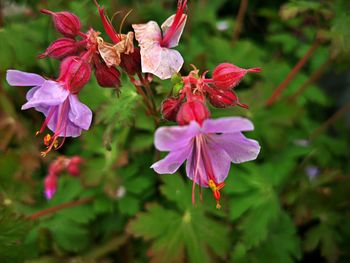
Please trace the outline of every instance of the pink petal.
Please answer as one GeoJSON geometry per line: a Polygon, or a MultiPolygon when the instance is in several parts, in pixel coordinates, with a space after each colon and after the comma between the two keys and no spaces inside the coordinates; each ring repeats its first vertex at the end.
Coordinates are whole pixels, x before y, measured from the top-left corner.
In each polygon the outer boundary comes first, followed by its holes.
{"type": "Polygon", "coordinates": [[[182,164],[185,161],[192,151],[192,145],[188,145],[188,146],[183,148],[179,150],[170,152],[165,158],[153,164],[151,167],[153,169],[159,174],[171,174],[175,173],[182,164]]]}
{"type": "Polygon", "coordinates": [[[153,47],[149,47],[146,49],[141,48],[141,61],[142,71],[154,74],[162,80],[171,78],[175,74],[179,72],[184,62],[182,56],[178,51],[154,45],[153,47]]]}
{"type": "Polygon", "coordinates": [[[24,72],[16,70],[7,70],[6,79],[9,85],[14,86],[39,86],[43,84],[46,80],[41,76],[37,74],[24,72]]]}
{"type": "Polygon", "coordinates": [[[260,146],[258,142],[251,139],[247,139],[240,131],[235,133],[231,133],[216,135],[218,134],[211,134],[209,138],[212,145],[216,145],[225,151],[229,155],[232,162],[235,163],[240,163],[248,161],[255,160],[260,152],[260,146]]]}
{"type": "MultiPolygon", "coordinates": [[[[52,106],[57,108],[55,110],[47,126],[51,131],[55,133],[57,128],[58,121],[58,117],[60,117],[63,123],[66,125],[64,129],[60,132],[58,136],[63,137],[77,137],[81,135],[81,133],[82,129],[69,120],[67,115],[63,116],[58,114],[62,114],[61,107],[62,109],[62,105],[58,106],[52,106]]],[[[47,114],[44,115],[47,116],[47,114]]]]}
{"type": "Polygon", "coordinates": [[[247,119],[239,117],[224,117],[226,118],[214,119],[208,119],[204,121],[202,127],[202,131],[205,133],[233,133],[241,131],[250,131],[254,129],[254,127],[251,121],[247,119]]]}
{"type": "Polygon", "coordinates": [[[214,177],[216,183],[220,183],[224,181],[228,174],[230,168],[231,162],[230,158],[226,152],[222,149],[216,145],[211,143],[210,141],[206,141],[200,146],[203,150],[199,150],[197,146],[192,152],[187,160],[186,169],[187,176],[193,181],[195,177],[195,182],[199,185],[203,187],[208,187],[208,181],[210,177],[214,177]]]}
{"type": "Polygon", "coordinates": [[[142,72],[152,73],[161,79],[167,79],[180,70],[183,64],[183,59],[181,55],[178,51],[166,48],[160,47],[161,33],[159,27],[154,21],[151,21],[146,24],[134,24],[133,27],[135,31],[135,37],[139,44],[140,48],[141,60],[142,72]]]}
{"type": "Polygon", "coordinates": [[[62,104],[68,96],[69,95],[69,91],[65,89],[60,85],[56,82],[52,81],[45,81],[43,85],[38,89],[36,89],[34,93],[30,94],[30,99],[27,103],[22,106],[22,110],[24,110],[32,107],[43,106],[52,106],[62,104]]]}
{"type": "MultiPolygon", "coordinates": [[[[174,33],[172,37],[169,41],[169,43],[168,47],[171,48],[175,47],[178,45],[179,41],[184,29],[186,22],[187,18],[187,14],[183,14],[181,19],[184,19],[183,23],[182,23],[174,33]]],[[[171,26],[174,20],[175,16],[175,14],[171,16],[161,25],[161,27],[163,32],[163,36],[165,36],[165,35],[171,26]]]]}
{"type": "Polygon", "coordinates": [[[70,95],[69,97],[70,107],[69,116],[68,116],[70,121],[74,124],[82,129],[87,130],[88,130],[91,124],[92,118],[92,111],[84,104],[79,101],[77,96],[75,95],[70,95]]]}
{"type": "Polygon", "coordinates": [[[213,170],[215,179],[218,184],[224,181],[228,175],[231,165],[231,159],[224,149],[216,146],[218,145],[212,144],[209,140],[207,144],[208,150],[208,154],[209,154],[213,170]]]}
{"type": "Polygon", "coordinates": [[[160,28],[159,27],[157,23],[153,21],[151,21],[145,24],[133,24],[132,26],[135,32],[135,37],[137,41],[138,41],[140,46],[145,48],[149,45],[153,45],[155,43],[159,43],[162,37],[160,28]]]}
{"type": "Polygon", "coordinates": [[[184,126],[178,126],[162,127],[157,129],[155,133],[155,141],[154,143],[156,148],[161,151],[171,151],[180,149],[187,146],[191,142],[193,137],[199,133],[199,125],[195,122],[191,122],[191,124],[184,126]]]}

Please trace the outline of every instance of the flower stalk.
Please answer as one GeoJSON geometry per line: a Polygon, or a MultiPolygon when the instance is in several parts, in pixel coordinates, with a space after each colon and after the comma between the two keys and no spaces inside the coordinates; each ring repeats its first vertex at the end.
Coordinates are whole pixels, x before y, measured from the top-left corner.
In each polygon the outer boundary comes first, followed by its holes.
{"type": "Polygon", "coordinates": [[[277,87],[273,93],[267,101],[266,104],[267,107],[271,106],[279,97],[285,88],[286,88],[290,81],[292,81],[296,75],[301,69],[319,46],[320,46],[320,42],[317,38],[312,45],[305,54],[298,62],[288,74],[281,84],[277,87]]]}

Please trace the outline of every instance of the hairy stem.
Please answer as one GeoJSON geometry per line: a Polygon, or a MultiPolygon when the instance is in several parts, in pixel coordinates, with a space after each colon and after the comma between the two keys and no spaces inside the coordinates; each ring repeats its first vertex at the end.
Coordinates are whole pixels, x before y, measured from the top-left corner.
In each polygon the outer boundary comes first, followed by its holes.
{"type": "Polygon", "coordinates": [[[328,58],[317,70],[313,72],[311,76],[309,77],[307,81],[304,82],[290,98],[289,97],[290,102],[294,102],[298,96],[299,96],[306,90],[309,85],[315,82],[323,75],[325,71],[328,67],[331,64],[332,60],[331,58],[328,58]]]}
{"type": "Polygon", "coordinates": [[[233,31],[232,42],[233,44],[238,40],[243,26],[243,22],[244,18],[248,5],[248,0],[241,0],[239,10],[237,16],[236,23],[233,31]]]}
{"type": "Polygon", "coordinates": [[[132,83],[135,87],[137,91],[137,92],[143,99],[143,101],[146,107],[148,114],[153,115],[154,115],[153,110],[152,104],[151,103],[148,97],[142,88],[142,87],[134,78],[134,77],[129,75],[129,78],[132,83]]]}
{"type": "Polygon", "coordinates": [[[63,210],[63,209],[72,207],[77,206],[84,204],[89,203],[94,200],[94,197],[86,197],[88,198],[79,199],[81,200],[70,201],[56,206],[45,209],[44,209],[29,216],[28,217],[29,220],[35,220],[44,216],[63,210]]]}
{"type": "Polygon", "coordinates": [[[278,98],[282,92],[287,86],[291,80],[293,80],[296,75],[301,69],[311,56],[314,52],[320,45],[320,43],[318,39],[316,39],[313,44],[306,53],[298,62],[294,67],[289,73],[283,81],[275,90],[271,96],[266,103],[266,106],[271,106],[278,98]]]}
{"type": "Polygon", "coordinates": [[[106,243],[98,247],[93,249],[84,256],[84,258],[91,260],[92,259],[98,259],[110,253],[110,252],[118,250],[125,242],[127,238],[124,236],[118,236],[110,240],[106,243]]]}
{"type": "Polygon", "coordinates": [[[318,128],[313,132],[312,133],[309,138],[312,140],[316,138],[319,135],[326,130],[333,124],[343,115],[349,111],[350,111],[350,101],[344,105],[335,113],[328,119],[318,128]]]}

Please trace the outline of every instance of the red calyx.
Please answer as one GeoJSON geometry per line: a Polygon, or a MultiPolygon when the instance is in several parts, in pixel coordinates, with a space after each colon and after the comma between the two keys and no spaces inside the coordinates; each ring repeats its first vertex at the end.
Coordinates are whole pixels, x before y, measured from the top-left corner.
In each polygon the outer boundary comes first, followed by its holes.
{"type": "Polygon", "coordinates": [[[39,55],[38,58],[42,59],[43,58],[48,57],[46,56],[56,59],[61,59],[68,56],[76,54],[78,50],[78,46],[79,46],[75,40],[70,38],[60,38],[51,43],[44,53],[39,55]]]}
{"type": "Polygon", "coordinates": [[[177,98],[167,98],[162,102],[161,111],[163,118],[169,121],[176,121],[176,117],[180,108],[181,104],[181,100],[177,98]]]}
{"type": "Polygon", "coordinates": [[[236,94],[236,93],[231,90],[210,89],[207,89],[207,92],[210,103],[215,107],[220,108],[224,108],[237,105],[244,108],[248,109],[250,107],[247,105],[239,102],[239,100],[236,94]]]}
{"type": "Polygon", "coordinates": [[[76,94],[80,91],[83,86],[89,81],[91,74],[91,67],[85,60],[78,56],[71,56],[66,58],[61,62],[60,73],[58,80],[64,82],[66,87],[71,93],[76,94]]]}
{"type": "Polygon", "coordinates": [[[210,89],[210,92],[208,92],[208,97],[211,104],[215,107],[220,108],[224,108],[236,105],[236,103],[238,100],[237,96],[234,92],[230,90],[210,89]]]}
{"type": "Polygon", "coordinates": [[[73,38],[79,34],[81,28],[81,24],[80,20],[77,16],[72,13],[64,11],[65,12],[53,12],[49,10],[43,9],[41,11],[42,13],[51,15],[53,19],[54,25],[57,31],[61,33],[63,35],[67,37],[73,38]]]}
{"type": "Polygon", "coordinates": [[[199,100],[192,100],[194,101],[189,101],[184,103],[181,107],[177,115],[176,121],[177,121],[179,125],[186,125],[190,123],[191,121],[195,121],[201,125],[205,119],[209,118],[210,117],[210,113],[209,111],[203,102],[199,100]]]}
{"type": "Polygon", "coordinates": [[[243,69],[229,63],[224,63],[220,64],[214,69],[213,74],[213,81],[215,86],[220,89],[228,90],[237,86],[243,77],[249,72],[261,72],[261,69],[259,68],[243,69]]]}
{"type": "Polygon", "coordinates": [[[95,68],[95,72],[94,73],[99,85],[102,87],[107,87],[116,88],[120,87],[121,83],[120,78],[120,73],[115,67],[111,67],[109,68],[106,64],[102,63],[99,57],[94,57],[95,68]]]}
{"type": "Polygon", "coordinates": [[[121,61],[120,65],[125,71],[128,75],[133,75],[139,73],[141,73],[141,62],[140,49],[136,47],[134,48],[134,52],[129,54],[121,54],[121,61]]]}

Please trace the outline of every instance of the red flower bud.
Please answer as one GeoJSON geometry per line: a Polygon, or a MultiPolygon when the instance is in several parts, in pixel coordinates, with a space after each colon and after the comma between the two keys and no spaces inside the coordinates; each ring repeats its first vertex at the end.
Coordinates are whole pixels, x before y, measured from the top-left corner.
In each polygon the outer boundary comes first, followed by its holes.
{"type": "Polygon", "coordinates": [[[72,93],[74,94],[78,93],[85,84],[89,81],[91,74],[91,68],[89,64],[85,60],[78,56],[70,56],[66,58],[61,62],[60,75],[57,81],[61,81],[65,83],[65,87],[72,93]]]}
{"type": "Polygon", "coordinates": [[[80,169],[79,167],[82,162],[83,162],[82,158],[78,156],[75,156],[71,158],[67,166],[67,172],[73,176],[79,176],[80,174],[80,169]]]}
{"type": "Polygon", "coordinates": [[[51,43],[49,47],[46,49],[45,53],[38,55],[40,56],[37,57],[41,59],[46,57],[47,56],[56,59],[61,59],[68,56],[73,55],[78,51],[78,47],[77,43],[74,39],[68,38],[60,38],[51,43]]]}
{"type": "Polygon", "coordinates": [[[73,38],[79,34],[81,28],[81,24],[80,20],[77,16],[72,13],[68,12],[53,12],[49,10],[43,9],[41,11],[42,13],[51,15],[53,19],[54,25],[57,31],[64,35],[64,36],[73,38]]]}
{"type": "Polygon", "coordinates": [[[121,54],[121,61],[120,66],[126,71],[128,75],[133,75],[137,73],[141,73],[141,62],[140,49],[138,48],[134,48],[134,52],[129,54],[121,54]]]}
{"type": "Polygon", "coordinates": [[[47,199],[51,199],[54,195],[57,189],[57,176],[54,174],[50,174],[46,176],[44,182],[45,194],[45,196],[47,199]]]}
{"type": "Polygon", "coordinates": [[[190,101],[183,104],[180,109],[177,115],[176,119],[179,125],[186,125],[190,123],[191,121],[195,121],[201,125],[204,120],[210,117],[210,113],[204,103],[198,100],[193,100],[195,101],[190,101]]]}
{"type": "Polygon", "coordinates": [[[120,78],[120,72],[114,67],[110,67],[110,68],[104,63],[102,63],[98,57],[94,57],[95,67],[95,71],[94,73],[99,85],[102,87],[110,87],[115,88],[120,87],[121,83],[120,78]]]}
{"type": "Polygon", "coordinates": [[[176,121],[176,117],[178,112],[181,105],[181,101],[179,99],[175,98],[167,98],[162,102],[161,111],[163,118],[169,121],[176,121]]]}
{"type": "Polygon", "coordinates": [[[224,108],[236,105],[236,103],[238,100],[237,96],[234,92],[230,90],[210,89],[210,92],[208,92],[208,97],[211,104],[215,107],[220,108],[224,108]]]}
{"type": "Polygon", "coordinates": [[[223,64],[219,64],[214,70],[213,73],[213,77],[214,85],[218,88],[228,90],[235,87],[248,72],[261,72],[261,69],[259,68],[243,69],[229,63],[221,63],[223,64]]]}

